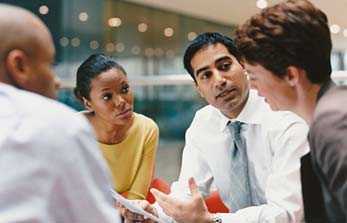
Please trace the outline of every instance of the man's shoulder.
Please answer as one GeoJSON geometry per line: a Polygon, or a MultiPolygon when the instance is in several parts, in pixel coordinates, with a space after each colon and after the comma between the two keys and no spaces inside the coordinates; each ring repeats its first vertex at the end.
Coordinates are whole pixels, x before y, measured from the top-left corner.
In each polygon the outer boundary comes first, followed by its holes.
{"type": "Polygon", "coordinates": [[[200,126],[211,125],[212,123],[216,124],[216,122],[218,123],[222,116],[221,112],[216,108],[211,105],[207,105],[197,110],[192,121],[191,126],[200,126]]]}
{"type": "Polygon", "coordinates": [[[53,130],[62,134],[75,130],[84,126],[83,128],[87,126],[85,118],[82,115],[78,114],[73,110],[63,104],[51,99],[42,96],[37,94],[21,90],[17,90],[15,93],[10,95],[8,99],[10,101],[11,105],[16,111],[17,120],[21,121],[21,125],[32,125],[32,131],[48,131],[53,130]]]}
{"type": "Polygon", "coordinates": [[[8,91],[0,91],[0,101],[6,102],[6,107],[13,113],[4,113],[0,112],[0,121],[5,123],[0,126],[0,147],[5,146],[11,148],[10,152],[16,153],[18,149],[22,149],[21,153],[40,155],[40,161],[49,160],[63,163],[62,161],[67,154],[71,157],[76,157],[76,155],[81,153],[81,142],[87,138],[92,141],[92,131],[88,123],[82,115],[77,114],[72,110],[60,103],[30,92],[22,91],[17,89],[8,91]]]}
{"type": "Polygon", "coordinates": [[[222,115],[219,110],[214,107],[210,105],[207,105],[197,111],[196,112],[194,117],[188,129],[187,130],[186,134],[193,136],[200,136],[198,137],[209,135],[219,134],[221,132],[220,130],[221,124],[223,121],[222,115]]]}
{"type": "Polygon", "coordinates": [[[215,115],[219,112],[217,108],[216,108],[211,105],[206,105],[204,106],[198,110],[196,112],[194,118],[205,118],[205,119],[215,115]]]}

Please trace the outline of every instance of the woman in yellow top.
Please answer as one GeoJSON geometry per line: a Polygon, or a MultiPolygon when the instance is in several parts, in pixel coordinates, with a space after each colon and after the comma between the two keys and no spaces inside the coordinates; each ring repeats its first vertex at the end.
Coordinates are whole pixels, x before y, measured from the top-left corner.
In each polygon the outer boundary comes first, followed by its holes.
{"type": "Polygon", "coordinates": [[[155,158],[157,148],[159,131],[155,122],[146,116],[133,112],[133,93],[129,85],[125,70],[111,58],[102,54],[94,54],[81,64],[77,72],[75,94],[83,103],[87,111],[83,112],[94,128],[102,152],[112,173],[115,190],[124,195],[129,199],[145,199],[147,195],[154,171],[155,158]]]}

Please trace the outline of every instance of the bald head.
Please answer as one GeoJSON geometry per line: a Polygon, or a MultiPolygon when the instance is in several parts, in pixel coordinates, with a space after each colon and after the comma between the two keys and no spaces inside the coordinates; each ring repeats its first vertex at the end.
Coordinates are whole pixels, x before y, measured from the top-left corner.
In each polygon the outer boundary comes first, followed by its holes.
{"type": "Polygon", "coordinates": [[[53,91],[53,89],[39,89],[47,85],[51,85],[53,84],[43,83],[51,80],[54,76],[50,67],[50,66],[54,59],[55,50],[50,32],[43,22],[35,15],[29,11],[25,9],[5,4],[0,4],[0,28],[1,32],[0,39],[0,82],[13,85],[19,88],[35,92],[46,96],[53,97],[53,94],[45,91],[53,91]],[[37,67],[41,64],[46,65],[46,67],[37,67]],[[47,78],[47,75],[53,77],[47,78]]]}
{"type": "Polygon", "coordinates": [[[35,49],[41,41],[52,41],[50,33],[47,28],[43,23],[37,16],[30,12],[22,8],[17,7],[4,4],[0,4],[0,30],[2,30],[0,37],[0,58],[3,59],[4,55],[10,50],[15,48],[20,49],[31,55],[35,53],[35,49]]]}

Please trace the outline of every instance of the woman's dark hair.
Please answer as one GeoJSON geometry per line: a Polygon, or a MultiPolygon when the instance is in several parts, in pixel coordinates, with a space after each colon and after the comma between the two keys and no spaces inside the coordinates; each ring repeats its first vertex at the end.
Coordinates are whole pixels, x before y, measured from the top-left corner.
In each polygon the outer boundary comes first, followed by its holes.
{"type": "Polygon", "coordinates": [[[327,16],[310,2],[306,0],[289,0],[264,9],[258,14],[250,18],[246,23],[239,27],[236,33],[236,44],[242,55],[243,59],[252,64],[260,64],[280,78],[285,75],[289,66],[296,66],[305,70],[308,78],[311,82],[319,84],[330,80],[331,68],[331,53],[332,45],[327,16]]]}
{"type": "Polygon", "coordinates": [[[76,80],[76,86],[74,90],[74,93],[77,98],[82,101],[82,98],[90,99],[89,97],[91,88],[90,86],[92,79],[93,79],[102,73],[114,68],[115,69],[119,70],[126,75],[126,73],[123,67],[117,63],[114,59],[103,54],[93,54],[86,59],[79,67],[77,71],[76,80]]]}
{"type": "Polygon", "coordinates": [[[206,47],[210,45],[213,45],[219,43],[224,45],[227,49],[229,53],[239,59],[240,55],[240,54],[234,43],[232,39],[219,33],[213,32],[208,32],[200,34],[193,41],[187,48],[185,51],[183,60],[184,66],[195,82],[196,82],[193,69],[191,65],[191,61],[195,54],[201,49],[206,47]]]}

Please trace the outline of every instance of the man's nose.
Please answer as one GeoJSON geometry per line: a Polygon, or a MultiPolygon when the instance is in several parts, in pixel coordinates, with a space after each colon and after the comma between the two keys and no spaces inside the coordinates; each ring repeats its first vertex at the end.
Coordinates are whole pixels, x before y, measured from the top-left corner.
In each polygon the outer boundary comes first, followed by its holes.
{"type": "Polygon", "coordinates": [[[214,75],[215,77],[215,85],[218,90],[223,90],[225,87],[227,83],[227,81],[223,74],[221,72],[217,71],[216,70],[214,75]]]}

